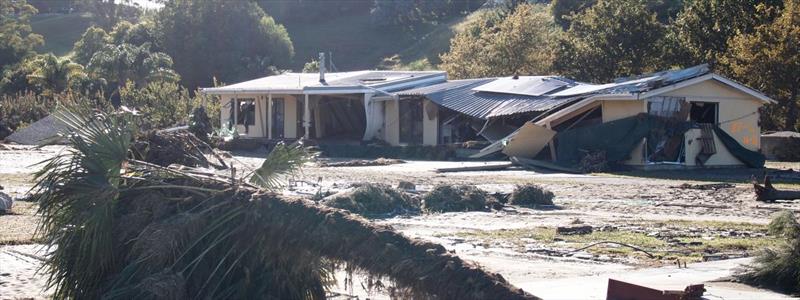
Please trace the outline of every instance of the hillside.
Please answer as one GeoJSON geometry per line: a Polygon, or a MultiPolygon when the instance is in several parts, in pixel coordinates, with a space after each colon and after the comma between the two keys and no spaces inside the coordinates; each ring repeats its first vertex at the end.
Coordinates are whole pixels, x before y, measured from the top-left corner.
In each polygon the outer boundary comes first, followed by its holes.
{"type": "Polygon", "coordinates": [[[305,63],[317,58],[320,51],[333,52],[334,63],[339,70],[372,69],[376,68],[384,58],[399,55],[400,63],[407,64],[426,58],[434,65],[439,62],[439,54],[448,50],[450,40],[458,30],[463,29],[464,24],[472,21],[479,12],[475,12],[469,15],[456,17],[437,25],[428,25],[411,32],[397,26],[385,27],[376,27],[370,21],[370,15],[351,15],[311,22],[287,22],[283,23],[290,35],[295,49],[295,57],[292,63],[292,69],[300,71],[305,63]]]}
{"type": "MultiPolygon", "coordinates": [[[[370,21],[370,15],[350,15],[312,22],[300,21],[295,22],[289,21],[283,24],[289,33],[295,49],[296,54],[290,66],[294,70],[301,70],[305,63],[317,58],[319,51],[333,52],[335,66],[340,70],[375,69],[383,59],[397,55],[395,62],[404,65],[425,59],[433,65],[439,64],[439,55],[449,49],[449,42],[456,32],[462,29],[478,15],[481,11],[465,16],[454,17],[438,25],[426,25],[412,32],[396,26],[386,27],[376,27],[370,21]]],[[[34,17],[31,23],[33,31],[44,36],[45,44],[36,50],[41,53],[51,52],[60,56],[68,54],[74,44],[91,24],[91,15],[75,13],[73,14],[41,14],[34,17]]]]}
{"type": "Polygon", "coordinates": [[[43,35],[45,40],[45,44],[35,50],[42,53],[52,52],[56,55],[61,56],[65,55],[70,52],[74,44],[91,24],[91,18],[90,14],[74,13],[72,14],[41,14],[34,16],[31,20],[31,26],[34,32],[43,35]]]}

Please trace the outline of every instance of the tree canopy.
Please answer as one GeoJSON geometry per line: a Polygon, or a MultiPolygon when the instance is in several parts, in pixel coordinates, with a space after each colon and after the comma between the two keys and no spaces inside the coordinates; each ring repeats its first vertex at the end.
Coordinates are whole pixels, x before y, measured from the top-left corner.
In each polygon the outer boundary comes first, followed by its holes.
{"type": "Polygon", "coordinates": [[[156,49],[165,52],[173,58],[175,69],[182,77],[182,84],[190,89],[211,85],[214,77],[227,82],[233,82],[276,73],[278,69],[287,66],[294,53],[292,43],[287,32],[283,26],[278,24],[255,3],[248,1],[224,1],[174,0],[167,3],[154,17],[154,31],[157,35],[156,49]]]}
{"type": "Polygon", "coordinates": [[[44,43],[43,36],[33,33],[30,24],[30,17],[37,13],[36,9],[24,0],[19,0],[15,1],[0,1],[0,70],[11,65],[18,63],[28,56],[34,53],[33,48],[44,43]]]}

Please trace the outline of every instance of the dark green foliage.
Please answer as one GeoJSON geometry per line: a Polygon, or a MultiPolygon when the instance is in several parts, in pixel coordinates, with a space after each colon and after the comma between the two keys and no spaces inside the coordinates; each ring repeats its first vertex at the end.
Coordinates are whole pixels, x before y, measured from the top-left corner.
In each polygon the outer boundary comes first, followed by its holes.
{"type": "Polygon", "coordinates": [[[344,209],[365,216],[385,216],[395,214],[402,214],[410,212],[416,212],[420,209],[419,204],[416,204],[409,195],[398,190],[390,186],[383,184],[365,183],[356,186],[354,189],[341,192],[324,198],[321,203],[327,206],[344,209]]]}
{"type": "Polygon", "coordinates": [[[524,185],[518,185],[511,194],[509,198],[509,203],[514,205],[525,206],[549,205],[553,205],[554,194],[550,191],[540,186],[532,184],[526,184],[524,185]]]}
{"type": "Polygon", "coordinates": [[[585,81],[600,82],[608,82],[618,77],[634,75],[665,69],[668,65],[663,61],[664,45],[666,26],[658,21],[656,14],[648,10],[648,2],[643,0],[603,0],[576,15],[560,43],[558,51],[559,54],[554,63],[555,70],[570,77],[585,81]]]}
{"type": "Polygon", "coordinates": [[[210,144],[211,142],[210,137],[214,130],[211,120],[207,115],[205,107],[200,106],[193,109],[189,122],[189,131],[195,135],[196,137],[205,142],[210,144]]]}
{"type": "Polygon", "coordinates": [[[189,95],[189,91],[176,83],[166,82],[158,80],[157,81],[148,83],[144,86],[138,87],[130,81],[119,90],[120,104],[138,111],[146,121],[141,124],[142,129],[146,130],[155,129],[162,129],[180,125],[187,125],[189,122],[189,116],[193,107],[192,99],[189,95]]]}
{"type": "Polygon", "coordinates": [[[79,40],[75,42],[72,52],[72,56],[75,61],[80,64],[87,65],[95,53],[103,49],[109,42],[108,34],[100,27],[90,26],[83,34],[79,40]]]}
{"type": "Polygon", "coordinates": [[[35,47],[44,43],[41,35],[33,34],[30,25],[30,17],[37,13],[36,9],[24,0],[8,1],[0,1],[0,72],[5,68],[21,61],[27,56],[32,54],[35,47]]]}
{"type": "Polygon", "coordinates": [[[214,1],[192,0],[175,0],[167,3],[154,17],[154,29],[158,36],[156,46],[174,59],[175,70],[182,75],[182,84],[191,90],[204,86],[210,86],[214,77],[226,82],[236,82],[273,74],[280,68],[288,66],[294,52],[290,38],[284,27],[278,24],[255,3],[250,1],[214,1]]]}
{"type": "Polygon", "coordinates": [[[475,211],[487,211],[501,205],[497,201],[485,191],[474,186],[462,185],[436,185],[434,189],[424,194],[422,200],[422,209],[427,212],[452,212],[475,211]]]}
{"type": "Polygon", "coordinates": [[[746,282],[753,284],[778,290],[789,293],[796,293],[800,292],[800,226],[793,212],[788,211],[784,211],[777,214],[773,219],[769,225],[769,234],[781,237],[786,240],[774,248],[765,249],[760,256],[756,257],[754,264],[750,265],[745,273],[739,275],[739,278],[746,282]]]}

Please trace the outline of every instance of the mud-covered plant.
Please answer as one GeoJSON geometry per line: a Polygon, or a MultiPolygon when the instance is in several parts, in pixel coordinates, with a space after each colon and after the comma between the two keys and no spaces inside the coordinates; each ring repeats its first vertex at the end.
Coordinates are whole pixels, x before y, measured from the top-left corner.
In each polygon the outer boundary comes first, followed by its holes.
{"type": "Polygon", "coordinates": [[[762,252],[739,278],[745,282],[786,292],[792,293],[796,293],[800,292],[800,224],[794,214],[789,211],[783,211],[776,214],[769,225],[769,234],[783,238],[782,242],[778,244],[773,248],[764,249],[762,252]]]}
{"type": "Polygon", "coordinates": [[[351,190],[338,193],[323,199],[322,204],[332,207],[344,209],[365,216],[384,216],[394,214],[400,214],[419,211],[419,205],[413,202],[410,196],[390,186],[384,184],[366,183],[358,186],[351,190]]]}
{"type": "Polygon", "coordinates": [[[425,212],[452,212],[475,211],[485,211],[500,206],[499,202],[485,191],[474,186],[464,185],[437,185],[430,191],[423,195],[423,202],[422,207],[425,212]]]}
{"type": "MultiPolygon", "coordinates": [[[[399,288],[406,288],[422,296],[430,295],[442,299],[538,299],[510,285],[499,275],[489,273],[448,253],[442,246],[422,241],[413,241],[387,228],[372,225],[341,210],[319,206],[310,201],[282,197],[254,187],[210,174],[189,173],[129,158],[128,153],[133,135],[127,115],[82,115],[65,112],[57,114],[71,129],[69,150],[47,161],[37,177],[36,187],[42,220],[38,233],[50,247],[43,269],[50,274],[48,283],[56,299],[320,299],[326,298],[327,288],[334,284],[333,271],[337,264],[346,264],[378,277],[388,276],[399,288]]],[[[276,173],[257,171],[262,180],[294,168],[287,161],[265,164],[276,173]]],[[[276,155],[267,159],[285,159],[291,155],[276,155]]]]}
{"type": "Polygon", "coordinates": [[[550,191],[541,186],[530,184],[516,186],[509,198],[509,203],[515,205],[526,206],[549,205],[553,205],[554,194],[550,191]]]}

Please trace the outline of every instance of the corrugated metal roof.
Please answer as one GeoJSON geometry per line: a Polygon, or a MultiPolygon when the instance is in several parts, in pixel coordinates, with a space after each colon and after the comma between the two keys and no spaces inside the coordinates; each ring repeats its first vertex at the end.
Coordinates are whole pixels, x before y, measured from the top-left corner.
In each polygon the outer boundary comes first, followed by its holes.
{"type": "Polygon", "coordinates": [[[475,91],[474,88],[495,80],[494,78],[483,79],[455,80],[435,85],[397,92],[401,96],[423,96],[437,104],[470,116],[482,119],[535,111],[545,111],[569,100],[543,96],[531,96],[501,93],[475,91]]]}

